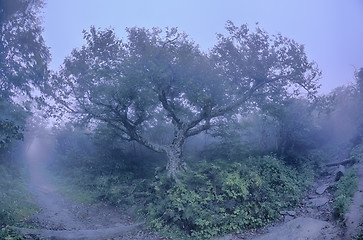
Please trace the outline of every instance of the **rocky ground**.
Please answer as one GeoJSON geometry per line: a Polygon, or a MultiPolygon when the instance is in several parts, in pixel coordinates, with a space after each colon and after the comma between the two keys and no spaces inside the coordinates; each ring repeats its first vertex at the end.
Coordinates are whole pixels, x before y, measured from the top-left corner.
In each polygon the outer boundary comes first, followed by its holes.
{"type": "Polygon", "coordinates": [[[310,190],[298,208],[280,212],[281,219],[273,224],[260,230],[239,234],[232,234],[218,239],[221,240],[235,240],[239,239],[254,240],[344,240],[350,240],[359,228],[359,224],[363,224],[363,161],[357,165],[357,174],[359,181],[358,192],[354,195],[352,203],[343,223],[338,223],[334,215],[333,206],[333,196],[332,187],[335,182],[336,174],[338,170],[338,166],[326,167],[319,178],[315,182],[310,190]]]}

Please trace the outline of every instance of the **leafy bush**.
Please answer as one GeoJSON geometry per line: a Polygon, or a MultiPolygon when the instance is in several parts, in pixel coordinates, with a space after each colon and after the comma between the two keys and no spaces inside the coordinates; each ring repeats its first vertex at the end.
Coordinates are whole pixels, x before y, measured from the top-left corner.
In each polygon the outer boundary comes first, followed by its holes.
{"type": "Polygon", "coordinates": [[[287,166],[280,160],[272,156],[266,156],[261,158],[250,158],[242,163],[236,162],[225,167],[217,164],[205,163],[200,164],[196,172],[190,171],[180,176],[180,183],[174,184],[164,176],[155,182],[148,202],[147,213],[151,227],[166,234],[181,238],[206,239],[218,235],[262,226],[276,218],[279,210],[295,206],[299,201],[299,197],[313,178],[311,173],[300,174],[297,170],[287,166]]]}
{"type": "Polygon", "coordinates": [[[11,240],[23,240],[27,239],[24,235],[12,229],[7,226],[7,227],[2,228],[0,231],[0,239],[11,240]]]}
{"type": "Polygon", "coordinates": [[[354,168],[350,168],[346,173],[334,186],[334,192],[335,198],[334,205],[333,207],[336,215],[339,219],[343,219],[344,215],[347,211],[351,202],[351,198],[357,190],[357,183],[358,185],[356,174],[356,169],[354,168]]]}

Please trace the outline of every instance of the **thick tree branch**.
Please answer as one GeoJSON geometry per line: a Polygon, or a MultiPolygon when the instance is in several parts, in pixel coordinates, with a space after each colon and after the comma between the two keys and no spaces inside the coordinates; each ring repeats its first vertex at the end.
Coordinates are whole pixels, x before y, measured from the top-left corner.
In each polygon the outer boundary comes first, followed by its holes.
{"type": "Polygon", "coordinates": [[[210,120],[206,120],[206,123],[202,125],[199,126],[199,127],[192,129],[190,129],[190,130],[186,132],[185,136],[188,137],[190,137],[198,134],[211,128],[210,120]]]}
{"type": "Polygon", "coordinates": [[[168,113],[172,118],[173,120],[178,126],[179,128],[182,124],[182,121],[177,117],[174,110],[169,103],[166,97],[165,91],[163,89],[162,91],[158,93],[158,97],[160,102],[161,102],[163,107],[168,113]]]}

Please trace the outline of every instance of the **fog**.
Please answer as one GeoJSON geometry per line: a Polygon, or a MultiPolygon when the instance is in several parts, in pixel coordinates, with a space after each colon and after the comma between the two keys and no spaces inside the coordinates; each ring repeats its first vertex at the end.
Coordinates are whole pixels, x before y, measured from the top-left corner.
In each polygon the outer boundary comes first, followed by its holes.
{"type": "Polygon", "coordinates": [[[302,4],[280,1],[273,3],[259,1],[252,3],[232,1],[227,4],[213,1],[173,3],[166,2],[138,3],[82,1],[44,2],[40,0],[0,0],[0,214],[0,238],[10,239],[16,233],[22,238],[71,239],[212,239],[227,236],[238,240],[247,230],[253,239],[259,239],[260,228],[277,223],[282,227],[301,229],[283,237],[297,239],[330,237],[336,239],[349,239],[362,221],[363,211],[357,204],[363,196],[353,197],[363,183],[363,71],[360,19],[363,5],[355,1],[350,4],[306,1],[302,4]],[[345,228],[339,224],[347,219],[345,228]]]}

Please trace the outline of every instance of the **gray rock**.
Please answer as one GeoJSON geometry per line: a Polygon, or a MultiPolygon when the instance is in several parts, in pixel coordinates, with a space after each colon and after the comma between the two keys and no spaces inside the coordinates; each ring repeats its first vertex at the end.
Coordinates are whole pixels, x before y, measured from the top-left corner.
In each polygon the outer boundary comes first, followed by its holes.
{"type": "Polygon", "coordinates": [[[321,198],[311,199],[308,203],[307,205],[310,207],[319,207],[325,205],[329,200],[328,198],[322,197],[321,198]]]}
{"type": "Polygon", "coordinates": [[[287,211],[287,214],[291,216],[295,216],[296,214],[296,212],[294,211],[287,211]]]}
{"type": "Polygon", "coordinates": [[[321,186],[316,189],[316,193],[320,195],[324,193],[325,191],[329,186],[328,184],[325,184],[321,186]]]}
{"type": "Polygon", "coordinates": [[[318,197],[318,195],[312,194],[308,196],[309,199],[313,199],[318,197]]]}
{"type": "Polygon", "coordinates": [[[287,215],[287,211],[280,211],[279,213],[282,215],[287,215]]]}
{"type": "Polygon", "coordinates": [[[339,181],[341,177],[343,177],[345,173],[345,167],[343,165],[339,165],[337,172],[336,170],[335,181],[339,181]]]}

